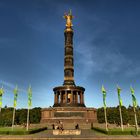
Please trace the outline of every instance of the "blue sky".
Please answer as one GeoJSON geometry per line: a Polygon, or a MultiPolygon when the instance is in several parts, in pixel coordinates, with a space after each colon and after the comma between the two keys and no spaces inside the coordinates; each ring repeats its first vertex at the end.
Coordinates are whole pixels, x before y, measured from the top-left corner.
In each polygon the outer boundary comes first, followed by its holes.
{"type": "Polygon", "coordinates": [[[23,108],[27,107],[27,89],[29,84],[32,84],[33,96],[33,107],[45,107],[52,106],[54,102],[53,88],[56,86],[61,86],[63,83],[64,36],[65,20],[61,17],[71,8],[74,16],[73,22],[74,36],[74,53],[75,79],[76,85],[85,87],[85,104],[89,107],[95,107],[97,108],[102,106],[102,100],[101,85],[103,84],[107,91],[107,106],[118,106],[118,99],[116,91],[116,85],[118,84],[122,89],[122,99],[125,106],[131,104],[130,84],[135,88],[135,94],[139,105],[140,103],[140,54],[140,1],[136,0],[135,1],[131,0],[124,1],[120,0],[88,0],[84,1],[80,0],[14,0],[0,0],[0,86],[4,85],[5,93],[3,96],[3,106],[13,106],[13,90],[16,84],[17,84],[20,90],[18,98],[18,108],[23,108]]]}

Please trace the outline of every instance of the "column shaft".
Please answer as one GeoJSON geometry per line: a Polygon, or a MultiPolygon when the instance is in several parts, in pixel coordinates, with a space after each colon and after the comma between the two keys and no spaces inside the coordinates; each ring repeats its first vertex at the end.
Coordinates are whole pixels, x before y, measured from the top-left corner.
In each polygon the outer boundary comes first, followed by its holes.
{"type": "Polygon", "coordinates": [[[75,92],[73,92],[73,103],[76,103],[76,99],[75,92]]]}
{"type": "Polygon", "coordinates": [[[73,103],[73,91],[71,91],[71,103],[73,103]]]}
{"type": "Polygon", "coordinates": [[[59,96],[60,96],[58,90],[57,92],[57,98],[56,102],[59,103],[60,103],[59,96]]]}
{"type": "Polygon", "coordinates": [[[82,92],[80,92],[80,104],[82,104],[82,92]]]}
{"type": "Polygon", "coordinates": [[[68,99],[67,95],[67,91],[65,91],[65,103],[67,103],[67,97],[68,99]]]}
{"type": "Polygon", "coordinates": [[[56,96],[56,103],[59,103],[59,93],[57,91],[56,96]]]}
{"type": "Polygon", "coordinates": [[[75,97],[76,95],[75,101],[76,99],[76,103],[78,103],[78,92],[77,91],[75,97]]]}
{"type": "Polygon", "coordinates": [[[82,101],[84,105],[84,92],[82,92],[82,101]]]}
{"type": "Polygon", "coordinates": [[[57,92],[55,92],[54,103],[55,105],[57,102],[57,92]]]}
{"type": "Polygon", "coordinates": [[[62,91],[60,91],[60,103],[62,103],[62,91]]]}

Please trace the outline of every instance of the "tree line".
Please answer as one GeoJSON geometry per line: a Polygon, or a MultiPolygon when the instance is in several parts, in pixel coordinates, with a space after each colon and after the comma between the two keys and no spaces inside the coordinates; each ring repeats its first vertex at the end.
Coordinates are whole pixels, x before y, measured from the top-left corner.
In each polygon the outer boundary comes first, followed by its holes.
{"type": "MultiPolygon", "coordinates": [[[[10,107],[12,108],[8,107],[9,108],[6,107],[2,108],[0,116],[0,126],[10,126],[12,125],[13,109],[14,108],[10,107]]],[[[25,125],[26,127],[27,119],[27,109],[17,109],[15,115],[15,125],[25,125]]],[[[41,108],[39,107],[35,107],[37,108],[30,109],[30,118],[29,116],[30,123],[40,123],[41,115],[41,108]]]]}
{"type": "MultiPolygon", "coordinates": [[[[108,123],[113,124],[120,125],[120,119],[119,106],[115,107],[109,107],[105,108],[107,109],[107,117],[108,123]]],[[[125,125],[131,124],[129,125],[135,125],[134,113],[133,108],[133,107],[129,105],[129,107],[127,108],[124,106],[121,107],[122,111],[122,115],[123,123],[125,125]]],[[[104,112],[104,108],[102,107],[103,108],[98,108],[97,111],[97,118],[99,123],[104,123],[105,121],[104,112]]],[[[136,110],[137,115],[138,125],[140,125],[140,107],[138,106],[136,110]]]]}
{"type": "MultiPolygon", "coordinates": [[[[0,126],[10,126],[12,125],[13,109],[12,107],[6,107],[2,108],[0,116],[0,126]]],[[[107,117],[108,123],[113,124],[120,125],[120,121],[119,106],[115,107],[107,107],[107,117]]],[[[127,108],[124,106],[122,106],[122,112],[123,124],[125,125],[129,124],[131,125],[135,125],[134,114],[132,105],[127,108]]],[[[15,115],[15,125],[26,125],[27,121],[27,109],[17,109],[15,115]]],[[[36,124],[34,123],[40,123],[41,117],[41,108],[39,107],[35,107],[37,108],[30,109],[30,119],[29,117],[30,123],[36,124]]],[[[105,121],[104,112],[104,108],[102,107],[97,109],[97,119],[99,123],[104,123],[105,121]]],[[[140,126],[140,107],[138,106],[136,111],[137,113],[138,126],[139,124],[140,126]]]]}

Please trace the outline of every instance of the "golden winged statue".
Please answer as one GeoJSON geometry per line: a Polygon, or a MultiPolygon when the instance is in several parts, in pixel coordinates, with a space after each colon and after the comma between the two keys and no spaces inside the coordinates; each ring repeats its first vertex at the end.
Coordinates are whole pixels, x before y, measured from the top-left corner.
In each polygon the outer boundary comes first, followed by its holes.
{"type": "Polygon", "coordinates": [[[71,10],[70,10],[68,14],[65,13],[63,17],[66,19],[66,26],[67,28],[71,28],[73,25],[72,24],[72,20],[73,18],[71,10]]]}

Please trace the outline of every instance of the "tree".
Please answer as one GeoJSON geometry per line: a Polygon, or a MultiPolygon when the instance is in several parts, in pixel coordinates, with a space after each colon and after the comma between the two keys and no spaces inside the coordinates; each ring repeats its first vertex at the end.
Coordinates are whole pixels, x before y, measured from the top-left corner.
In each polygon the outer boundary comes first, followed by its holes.
{"type": "MultiPolygon", "coordinates": [[[[115,107],[107,107],[107,117],[108,123],[120,125],[120,117],[119,110],[119,106],[115,107]]],[[[129,123],[130,124],[135,124],[134,117],[133,107],[131,106],[130,105],[127,109],[125,106],[122,106],[122,112],[123,124],[125,125],[129,123]]],[[[98,108],[97,113],[97,118],[99,123],[103,123],[105,122],[104,117],[104,109],[102,108],[98,108]]],[[[137,110],[138,120],[138,124],[140,124],[140,109],[138,106],[137,110]]]]}
{"type": "Polygon", "coordinates": [[[103,108],[99,108],[97,111],[97,118],[99,123],[104,123],[105,121],[104,112],[104,108],[102,107],[103,108]]]}
{"type": "Polygon", "coordinates": [[[41,108],[33,108],[30,112],[30,123],[40,123],[41,115],[41,108]]]}

